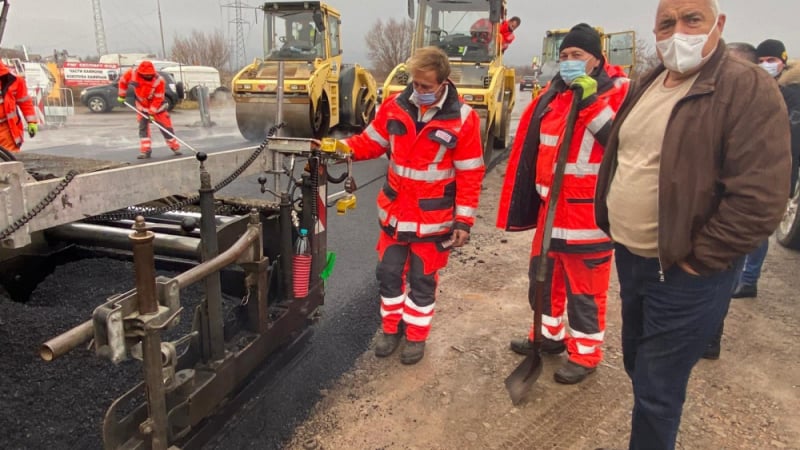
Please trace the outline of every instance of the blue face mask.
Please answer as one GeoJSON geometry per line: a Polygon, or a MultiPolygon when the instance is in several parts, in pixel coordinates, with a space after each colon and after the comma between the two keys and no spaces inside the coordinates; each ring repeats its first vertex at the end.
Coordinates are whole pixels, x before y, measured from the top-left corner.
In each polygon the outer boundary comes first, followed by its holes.
{"type": "Polygon", "coordinates": [[[427,106],[432,104],[436,101],[436,97],[438,92],[441,87],[433,91],[429,93],[421,93],[415,90],[412,95],[417,103],[420,105],[427,106]]]}
{"type": "Polygon", "coordinates": [[[560,74],[562,78],[567,84],[571,84],[576,78],[586,74],[586,61],[580,60],[566,60],[560,62],[559,67],[560,74]]]}

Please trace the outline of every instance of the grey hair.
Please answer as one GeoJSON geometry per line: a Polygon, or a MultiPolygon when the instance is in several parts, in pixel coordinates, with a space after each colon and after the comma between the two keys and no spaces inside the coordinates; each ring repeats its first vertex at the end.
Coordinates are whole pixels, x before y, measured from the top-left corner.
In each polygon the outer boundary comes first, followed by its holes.
{"type": "Polygon", "coordinates": [[[719,0],[709,0],[709,4],[716,18],[720,13],[720,9],[719,0]]]}

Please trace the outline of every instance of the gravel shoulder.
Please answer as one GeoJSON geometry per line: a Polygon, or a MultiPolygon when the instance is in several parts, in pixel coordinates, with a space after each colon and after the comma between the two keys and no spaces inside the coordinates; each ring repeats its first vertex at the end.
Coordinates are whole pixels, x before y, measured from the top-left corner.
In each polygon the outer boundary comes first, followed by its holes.
{"type": "MultiPolygon", "coordinates": [[[[395,356],[378,360],[370,350],[362,355],[354,367],[327,390],[307,421],[298,427],[288,449],[368,449],[539,448],[565,449],[626,448],[632,402],[631,386],[622,366],[618,285],[613,275],[608,305],[605,358],[599,370],[578,386],[560,386],[551,377],[565,356],[545,356],[545,369],[523,405],[512,407],[502,381],[522,359],[508,350],[508,341],[526,331],[532,316],[527,303],[527,268],[531,233],[503,233],[493,227],[496,204],[506,164],[502,164],[486,178],[478,224],[474,227],[470,245],[452,256],[448,269],[442,273],[435,320],[424,359],[415,366],[403,366],[395,356]]],[[[758,299],[734,300],[727,319],[721,360],[699,362],[692,375],[678,442],[679,449],[800,449],[800,356],[795,350],[800,319],[796,293],[800,285],[796,275],[800,254],[772,244],[760,284],[758,299]]],[[[377,295],[374,306],[378,314],[377,295]]]]}

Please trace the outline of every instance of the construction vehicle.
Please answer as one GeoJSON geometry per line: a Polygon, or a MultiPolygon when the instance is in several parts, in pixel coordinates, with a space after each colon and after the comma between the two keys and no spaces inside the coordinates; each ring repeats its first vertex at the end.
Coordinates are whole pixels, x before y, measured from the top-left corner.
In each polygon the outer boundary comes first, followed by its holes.
{"type": "MultiPolygon", "coordinates": [[[[594,27],[601,37],[602,51],[610,64],[621,66],[627,74],[630,74],[634,67],[636,55],[635,31],[628,31],[612,33],[606,33],[602,27],[594,27]]],[[[541,58],[535,57],[532,64],[535,70],[539,83],[534,88],[532,94],[535,99],[543,86],[559,72],[559,48],[570,29],[553,29],[547,31],[543,40],[541,58]]]]}
{"type": "Polygon", "coordinates": [[[240,131],[245,138],[252,141],[263,141],[267,130],[273,125],[277,110],[281,109],[288,126],[283,132],[290,136],[321,138],[336,130],[355,132],[363,130],[374,117],[377,97],[376,83],[369,71],[358,65],[342,65],[341,20],[339,12],[327,4],[317,1],[295,1],[291,2],[268,2],[261,6],[264,16],[264,55],[239,71],[232,80],[232,93],[236,108],[236,119],[240,131]],[[280,87],[276,80],[281,65],[285,74],[284,84],[280,87]],[[280,105],[276,100],[279,89],[285,93],[284,100],[280,105]]]}
{"type": "MultiPolygon", "coordinates": [[[[465,102],[475,109],[481,120],[481,131],[484,159],[488,165],[495,148],[505,148],[510,142],[509,135],[511,116],[515,101],[515,70],[503,64],[502,44],[499,32],[499,28],[506,11],[506,0],[408,0],[408,12],[411,19],[417,18],[412,44],[412,50],[427,46],[438,46],[448,54],[451,70],[451,79],[465,102]],[[486,30],[475,30],[474,24],[486,23],[486,30]],[[419,9],[415,15],[415,2],[419,9]]],[[[406,64],[399,64],[387,77],[383,90],[384,98],[405,89],[410,79],[406,64]]]]}

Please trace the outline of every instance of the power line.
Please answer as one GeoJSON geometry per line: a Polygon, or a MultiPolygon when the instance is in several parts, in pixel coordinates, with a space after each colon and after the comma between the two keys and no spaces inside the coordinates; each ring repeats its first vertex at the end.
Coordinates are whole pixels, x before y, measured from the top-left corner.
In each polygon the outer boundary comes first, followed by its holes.
{"type": "Polygon", "coordinates": [[[96,48],[99,55],[103,55],[108,53],[106,38],[103,22],[100,0],[92,0],[92,3],[94,18],[96,48]]]}
{"type": "Polygon", "coordinates": [[[245,4],[240,0],[234,0],[233,3],[224,4],[220,4],[220,7],[230,8],[234,10],[233,19],[229,19],[229,26],[233,26],[234,30],[234,36],[232,40],[233,53],[235,64],[237,70],[246,64],[247,60],[246,51],[246,44],[244,30],[244,25],[251,25],[242,18],[242,9],[252,9],[253,7],[245,4]]]}

